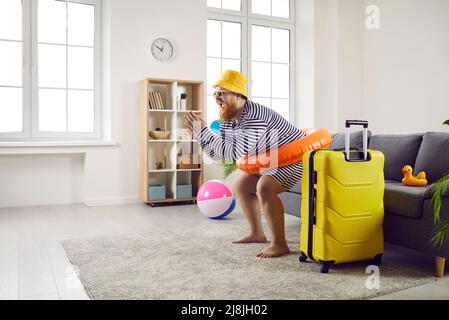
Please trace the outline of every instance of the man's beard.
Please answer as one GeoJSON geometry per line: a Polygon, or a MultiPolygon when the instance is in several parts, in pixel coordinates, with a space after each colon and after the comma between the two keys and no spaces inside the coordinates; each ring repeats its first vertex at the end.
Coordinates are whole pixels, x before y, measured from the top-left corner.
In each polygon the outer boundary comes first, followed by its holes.
{"type": "Polygon", "coordinates": [[[236,117],[238,113],[237,105],[235,101],[233,101],[228,104],[226,104],[224,108],[220,108],[220,122],[226,122],[230,121],[236,117]]]}

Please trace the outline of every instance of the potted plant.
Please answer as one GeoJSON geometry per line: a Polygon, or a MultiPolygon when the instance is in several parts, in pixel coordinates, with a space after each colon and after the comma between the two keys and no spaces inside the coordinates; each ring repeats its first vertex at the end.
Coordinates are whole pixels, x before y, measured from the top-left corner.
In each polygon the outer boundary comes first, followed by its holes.
{"type": "MultiPolygon", "coordinates": [[[[449,186],[449,172],[431,186],[430,190],[432,194],[432,202],[434,206],[434,222],[436,226],[434,234],[431,240],[432,244],[437,248],[441,248],[446,242],[449,242],[449,219],[442,221],[440,216],[442,204],[442,195],[448,190],[449,186]]],[[[437,274],[443,275],[444,265],[444,258],[437,257],[437,274]]],[[[444,122],[445,125],[449,125],[449,120],[444,122]]]]}
{"type": "MultiPolygon", "coordinates": [[[[449,220],[441,221],[440,215],[442,203],[442,194],[445,193],[449,186],[449,172],[431,186],[432,198],[432,202],[434,206],[434,222],[438,226],[432,238],[432,243],[437,247],[441,247],[445,242],[449,241],[449,220]]],[[[449,125],[449,120],[444,122],[445,125],[449,125]]]]}

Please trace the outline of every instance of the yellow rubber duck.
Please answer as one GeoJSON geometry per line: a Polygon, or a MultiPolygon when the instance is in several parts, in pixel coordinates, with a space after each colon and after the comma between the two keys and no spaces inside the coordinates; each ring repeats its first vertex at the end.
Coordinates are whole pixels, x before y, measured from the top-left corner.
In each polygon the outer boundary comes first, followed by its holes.
{"type": "Polygon", "coordinates": [[[417,176],[413,176],[413,169],[410,165],[406,165],[402,170],[402,172],[404,175],[404,177],[402,181],[404,185],[411,186],[417,186],[419,187],[426,186],[428,183],[425,172],[420,172],[417,176]]]}

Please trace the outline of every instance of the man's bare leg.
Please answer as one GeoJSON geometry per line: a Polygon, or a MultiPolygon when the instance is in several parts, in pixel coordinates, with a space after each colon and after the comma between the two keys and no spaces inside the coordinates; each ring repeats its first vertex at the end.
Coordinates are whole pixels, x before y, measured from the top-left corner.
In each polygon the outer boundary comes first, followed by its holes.
{"type": "Polygon", "coordinates": [[[259,198],[262,210],[266,218],[270,228],[272,237],[271,245],[257,255],[259,258],[267,258],[278,257],[289,253],[289,249],[286,241],[285,234],[284,209],[281,201],[278,196],[278,194],[284,192],[284,189],[276,180],[269,176],[262,176],[258,182],[257,187],[257,194],[259,198]]]}
{"type": "Polygon", "coordinates": [[[264,243],[267,241],[263,229],[261,222],[261,216],[259,200],[256,194],[256,187],[260,177],[255,175],[243,174],[236,180],[235,185],[236,196],[243,211],[250,226],[250,232],[244,237],[233,242],[234,243],[264,243]]]}

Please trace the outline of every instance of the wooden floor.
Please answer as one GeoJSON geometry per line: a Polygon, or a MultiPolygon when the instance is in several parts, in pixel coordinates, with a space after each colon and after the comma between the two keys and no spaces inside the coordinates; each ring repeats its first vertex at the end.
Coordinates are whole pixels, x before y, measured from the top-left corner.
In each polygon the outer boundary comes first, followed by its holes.
{"type": "MultiPolygon", "coordinates": [[[[194,206],[159,207],[154,208],[141,204],[109,207],[88,207],[80,205],[0,209],[0,299],[89,299],[86,294],[60,243],[65,239],[87,238],[108,235],[119,235],[131,233],[144,234],[154,229],[196,226],[207,223],[207,219],[198,214],[194,206]]],[[[449,299],[449,273],[446,267],[446,275],[443,279],[424,285],[382,296],[376,299],[449,299]]],[[[416,268],[433,275],[434,265],[432,260],[414,252],[387,245],[385,253],[385,259],[416,268]]],[[[286,224],[299,224],[299,219],[286,215],[286,224]]],[[[240,213],[233,213],[233,218],[245,219],[240,213]]]]}

